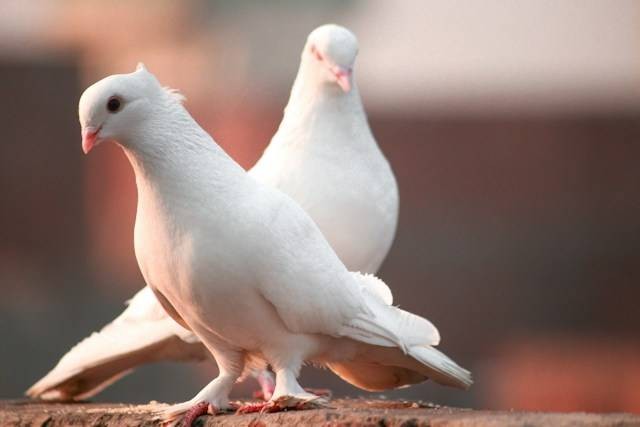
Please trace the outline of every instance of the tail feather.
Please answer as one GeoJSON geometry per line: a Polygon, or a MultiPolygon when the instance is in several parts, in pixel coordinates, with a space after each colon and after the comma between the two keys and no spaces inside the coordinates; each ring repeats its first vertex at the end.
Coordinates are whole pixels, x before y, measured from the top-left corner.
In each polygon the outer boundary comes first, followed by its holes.
{"type": "Polygon", "coordinates": [[[398,388],[420,383],[428,379],[428,377],[419,372],[407,368],[396,366],[388,366],[366,361],[357,360],[353,361],[348,361],[332,362],[327,364],[328,368],[342,379],[355,386],[368,391],[377,392],[398,388]]]}
{"type": "Polygon", "coordinates": [[[410,347],[420,345],[437,345],[441,339],[436,327],[428,320],[422,317],[387,304],[391,297],[385,298],[380,296],[385,294],[381,289],[388,289],[382,281],[374,276],[358,274],[354,276],[361,281],[365,290],[364,295],[369,311],[352,320],[350,324],[346,326],[344,335],[375,345],[390,346],[398,346],[405,351],[410,347]],[[372,292],[374,285],[377,290],[372,292]]]}
{"type": "Polygon", "coordinates": [[[388,383],[388,377],[408,378],[398,382],[405,384],[414,383],[420,379],[430,378],[441,384],[466,389],[472,384],[471,374],[441,352],[432,347],[440,342],[439,332],[433,324],[426,319],[385,303],[384,292],[386,285],[378,279],[379,283],[374,283],[371,276],[358,275],[366,291],[365,296],[369,310],[353,320],[344,330],[344,335],[361,342],[378,347],[379,352],[369,347],[369,355],[353,361],[356,365],[349,365],[349,363],[333,364],[337,375],[348,377],[356,383],[364,384],[374,380],[367,380],[367,374],[361,374],[372,370],[376,366],[385,371],[379,375],[378,383],[388,383]],[[403,355],[391,349],[383,351],[379,347],[397,347],[405,354],[403,355]],[[420,374],[407,374],[406,369],[420,374]],[[367,366],[362,359],[367,359],[367,366]]]}
{"type": "Polygon", "coordinates": [[[393,296],[391,291],[389,287],[379,278],[372,274],[363,274],[359,272],[352,272],[351,274],[360,282],[369,293],[377,297],[387,305],[393,305],[393,296]]]}
{"type": "Polygon", "coordinates": [[[374,346],[366,344],[357,344],[357,349],[352,357],[347,360],[329,361],[326,366],[344,380],[357,387],[370,391],[380,391],[404,387],[422,382],[430,379],[440,384],[463,389],[468,389],[472,383],[471,374],[459,366],[445,355],[431,347],[425,346],[410,348],[408,354],[403,353],[399,348],[374,346]]]}
{"type": "Polygon", "coordinates": [[[463,389],[468,389],[473,383],[471,373],[467,370],[461,367],[447,356],[433,347],[427,346],[415,347],[410,348],[408,354],[422,364],[429,368],[428,370],[421,370],[421,372],[440,384],[463,389]]]}

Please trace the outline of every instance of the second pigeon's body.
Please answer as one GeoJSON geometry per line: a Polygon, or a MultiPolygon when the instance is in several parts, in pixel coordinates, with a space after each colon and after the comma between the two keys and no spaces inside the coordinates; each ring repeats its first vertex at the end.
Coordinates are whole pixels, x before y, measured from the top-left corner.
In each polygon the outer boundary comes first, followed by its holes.
{"type": "Polygon", "coordinates": [[[262,157],[249,173],[262,182],[284,192],[296,200],[315,221],[340,258],[350,270],[371,273],[377,272],[391,245],[396,229],[398,213],[398,192],[394,176],[386,159],[378,147],[369,128],[356,85],[347,93],[341,93],[340,88],[327,88],[323,91],[315,91],[308,86],[313,79],[307,79],[304,59],[282,122],[262,157]]]}

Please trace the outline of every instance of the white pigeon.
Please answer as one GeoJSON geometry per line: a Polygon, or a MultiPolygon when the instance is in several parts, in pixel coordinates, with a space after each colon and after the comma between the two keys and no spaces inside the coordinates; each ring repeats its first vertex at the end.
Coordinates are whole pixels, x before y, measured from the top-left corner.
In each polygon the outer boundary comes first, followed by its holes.
{"type": "Polygon", "coordinates": [[[349,270],[375,274],[389,251],[396,229],[398,214],[398,190],[392,170],[372,135],[353,75],[353,69],[358,50],[358,43],[354,35],[345,28],[334,25],[324,25],[313,31],[309,36],[301,56],[300,67],[280,126],[263,155],[249,173],[262,182],[283,191],[300,204],[316,223],[339,257],[349,270]]]}
{"type": "Polygon", "coordinates": [[[85,153],[101,142],[111,140],[122,146],[134,170],[139,194],[134,237],[136,255],[144,280],[173,319],[196,334],[212,354],[219,368],[219,375],[189,401],[166,408],[162,413],[164,419],[173,419],[204,402],[215,410],[230,409],[229,394],[235,382],[251,369],[272,366],[277,382],[269,406],[295,407],[318,399],[300,386],[297,378],[303,362],[327,367],[349,383],[367,390],[383,390],[418,383],[430,378],[444,385],[466,388],[472,383],[471,374],[432,346],[439,344],[439,332],[429,321],[391,305],[391,292],[379,278],[347,270],[309,215],[286,194],[254,179],[229,157],[191,117],[174,91],[162,87],[153,75],[140,65],[134,73],[110,76],[89,87],[80,98],[79,113],[85,153]]]}
{"type": "MultiPolygon", "coordinates": [[[[288,194],[311,216],[348,270],[375,274],[391,246],[398,218],[398,191],[393,172],[371,133],[352,72],[358,49],[357,40],[351,32],[337,25],[323,25],[311,33],[302,52],[300,67],[282,123],[262,157],[249,172],[253,177],[288,194]]],[[[141,364],[165,360],[178,361],[201,360],[208,354],[196,336],[173,321],[162,309],[149,288],[144,288],[130,301],[127,309],[101,331],[93,334],[71,349],[50,372],[27,391],[29,396],[47,399],[87,399],[141,364]]],[[[269,376],[261,374],[258,378],[268,399],[274,385],[269,376]]]]}

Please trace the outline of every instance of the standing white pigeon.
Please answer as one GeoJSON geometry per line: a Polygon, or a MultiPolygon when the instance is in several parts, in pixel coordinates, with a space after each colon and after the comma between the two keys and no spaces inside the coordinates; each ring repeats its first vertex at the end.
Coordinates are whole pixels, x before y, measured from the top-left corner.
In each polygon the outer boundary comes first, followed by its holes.
{"type": "Polygon", "coordinates": [[[398,191],[393,172],[371,133],[358,89],[353,77],[353,69],[359,46],[354,35],[345,28],[334,25],[324,25],[312,31],[302,52],[300,67],[280,127],[262,156],[249,173],[257,179],[286,193],[302,206],[317,224],[339,257],[349,270],[375,274],[389,251],[396,229],[398,214],[398,191]]]}
{"type": "Polygon", "coordinates": [[[437,329],[425,319],[392,306],[389,288],[374,276],[351,273],[344,266],[309,215],[287,195],[254,179],[235,163],[190,116],[173,90],[167,90],[142,66],[135,73],[109,76],[88,88],[80,98],[79,113],[85,153],[101,141],[114,140],[122,146],[134,170],[139,195],[134,237],[136,257],[145,280],[173,319],[196,334],[216,360],[220,374],[191,400],[163,410],[164,419],[174,419],[202,402],[216,410],[228,409],[230,389],[250,368],[272,366],[276,376],[276,387],[268,405],[272,407],[295,407],[318,399],[302,388],[296,378],[304,362],[326,366],[348,382],[367,390],[381,390],[417,383],[430,378],[444,385],[466,388],[472,383],[470,373],[432,347],[440,341],[437,329]]]}
{"type": "MultiPolygon", "coordinates": [[[[398,214],[398,190],[392,171],[371,133],[352,72],[358,49],[357,40],[351,32],[337,25],[323,25],[311,33],[302,52],[300,67],[282,123],[262,157],[249,172],[253,177],[288,194],[311,216],[348,270],[375,274],[391,246],[396,227],[398,214]]],[[[162,309],[149,288],[144,288],[130,301],[127,309],[101,331],[93,334],[71,349],[50,372],[27,391],[29,396],[47,399],[84,399],[92,396],[141,364],[165,360],[183,361],[204,359],[208,354],[196,336],[173,321],[162,309]]],[[[269,398],[274,384],[267,375],[260,375],[264,397],[269,398]]]]}

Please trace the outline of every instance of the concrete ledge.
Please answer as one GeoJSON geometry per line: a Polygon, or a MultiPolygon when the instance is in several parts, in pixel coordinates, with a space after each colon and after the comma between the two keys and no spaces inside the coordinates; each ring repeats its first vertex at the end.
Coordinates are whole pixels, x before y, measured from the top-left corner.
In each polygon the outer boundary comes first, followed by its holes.
{"type": "MultiPolygon", "coordinates": [[[[268,414],[203,416],[196,421],[199,426],[291,426],[312,425],[335,426],[496,426],[640,426],[640,415],[622,413],[606,414],[489,411],[442,407],[415,402],[355,399],[336,399],[331,402],[332,408],[326,409],[287,412],[268,414]]],[[[17,401],[0,401],[0,426],[44,426],[48,427],[74,425],[97,426],[155,426],[160,424],[152,419],[150,405],[107,404],[99,403],[46,403],[21,400],[17,401]]]]}

